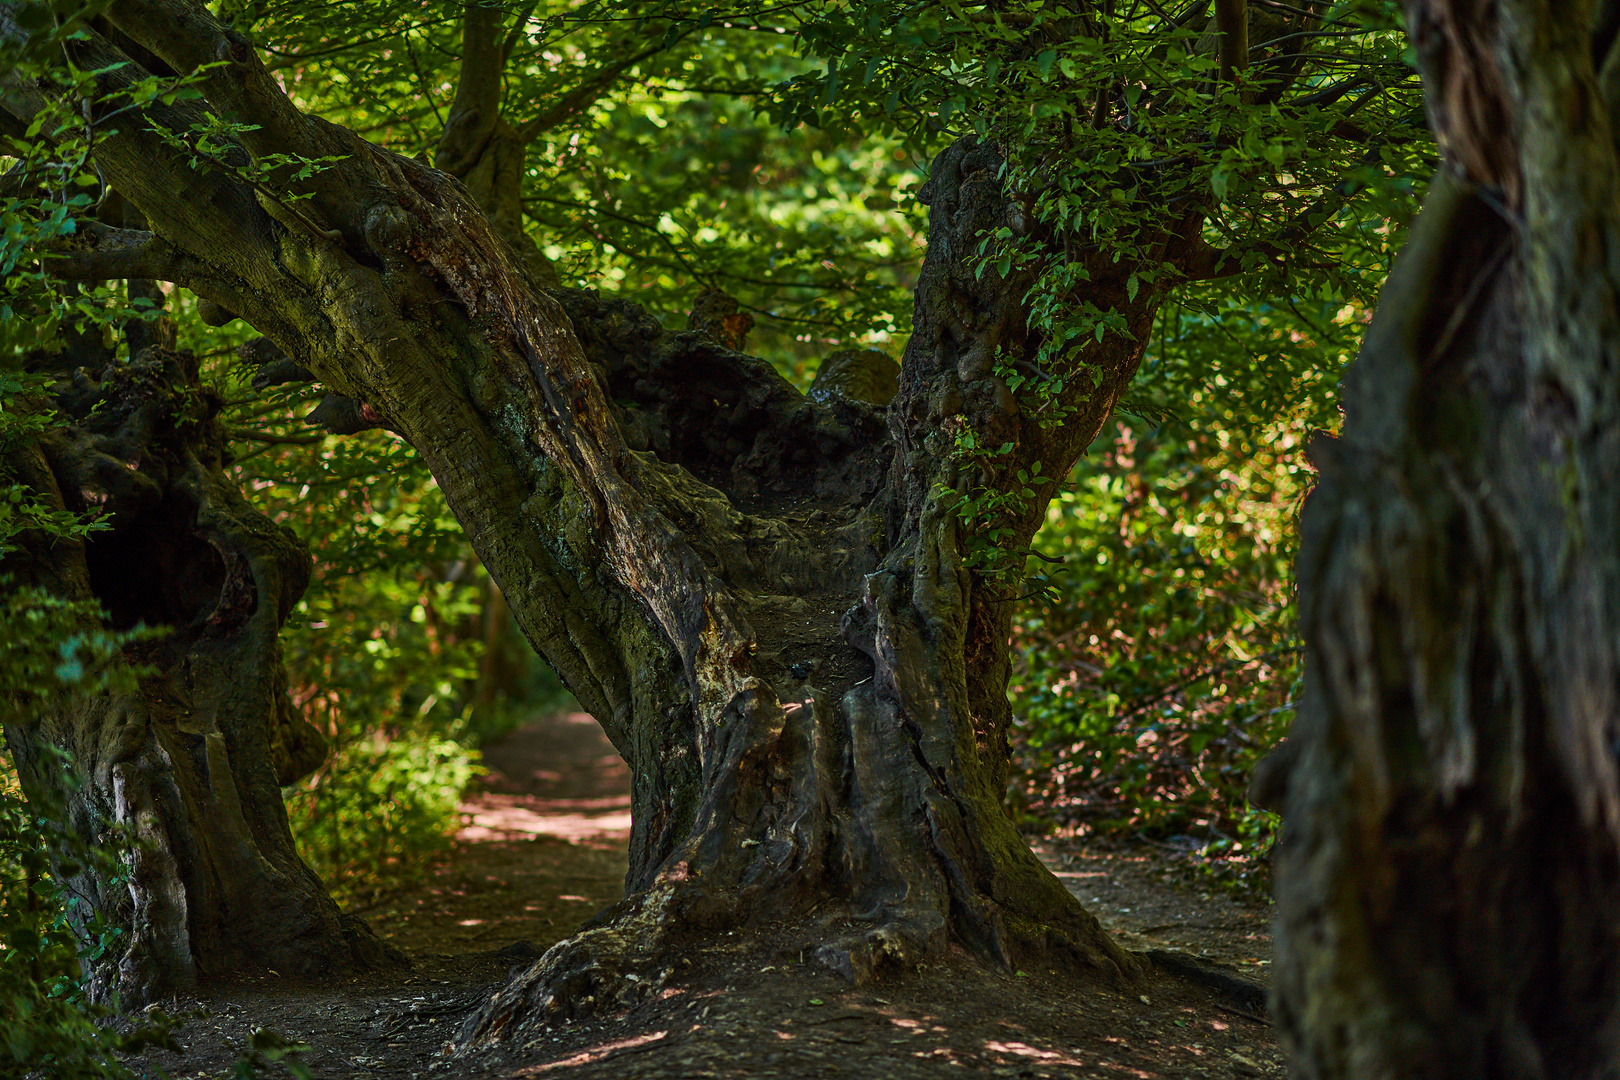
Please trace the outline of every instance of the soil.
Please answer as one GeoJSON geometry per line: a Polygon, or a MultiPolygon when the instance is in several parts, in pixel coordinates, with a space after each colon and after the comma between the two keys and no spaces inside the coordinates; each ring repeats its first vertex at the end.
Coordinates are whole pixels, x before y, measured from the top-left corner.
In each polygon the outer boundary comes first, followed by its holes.
{"type": "MultiPolygon", "coordinates": [[[[1282,1076],[1282,1061],[1263,1011],[1271,918],[1266,903],[1199,888],[1176,850],[1155,845],[1109,846],[1038,837],[1036,849],[1065,883],[1129,949],[1151,952],[1161,972],[1142,995],[1130,996],[1042,971],[992,973],[962,959],[855,989],[818,965],[743,944],[706,949],[660,998],[624,1014],[562,1024],[539,1038],[491,1052],[449,1057],[442,1050],[466,1014],[492,990],[620,894],[630,822],[627,770],[590,716],[574,713],[531,723],[484,749],[489,774],[463,805],[465,823],[452,856],[431,868],[424,882],[362,912],[380,934],[412,957],[412,971],[312,988],[273,978],[235,984],[164,1008],[195,1013],[178,1034],[184,1055],[152,1050],[129,1062],[141,1075],[216,1078],[234,1074],[256,1028],[265,1028],[306,1047],[297,1057],[318,1078],[567,1078],[571,1080],[815,1076],[893,1078],[953,1077],[1174,1078],[1282,1076]]],[[[285,1075],[285,1061],[263,1066],[262,1076],[285,1075]]]]}

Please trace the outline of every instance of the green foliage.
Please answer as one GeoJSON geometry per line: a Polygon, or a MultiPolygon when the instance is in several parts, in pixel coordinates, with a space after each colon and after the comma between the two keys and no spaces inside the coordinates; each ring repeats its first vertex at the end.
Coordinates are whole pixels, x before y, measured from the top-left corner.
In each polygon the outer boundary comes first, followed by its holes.
{"type": "MultiPolygon", "coordinates": [[[[527,152],[522,206],[532,235],[567,284],[625,295],[677,330],[700,289],[717,286],[736,296],[758,320],[750,346],[806,384],[820,357],[842,344],[898,345],[911,324],[910,286],[921,247],[921,210],[908,197],[921,182],[922,164],[903,141],[878,131],[782,130],[775,109],[777,88],[812,70],[792,35],[811,8],[791,5],[768,12],[619,3],[556,4],[509,11],[515,46],[504,73],[503,117],[532,140],[527,152]],[[639,56],[617,79],[606,78],[616,66],[639,56]]],[[[277,43],[268,63],[288,81],[296,102],[404,153],[432,153],[453,97],[461,35],[459,19],[418,5],[378,3],[317,9],[294,5],[255,5],[243,14],[258,39],[277,43]],[[345,62],[363,51],[364,63],[345,62]]]]}
{"type": "Polygon", "coordinates": [[[1018,618],[1014,696],[1029,779],[1024,796],[1068,825],[1157,836],[1180,834],[1235,842],[1241,828],[1251,826],[1244,794],[1253,762],[1285,733],[1291,718],[1301,650],[1293,635],[1293,516],[1309,478],[1296,458],[1298,433],[1284,428],[1263,445],[1163,429],[1156,433],[1120,425],[1078,473],[1076,487],[1054,503],[1036,548],[1066,563],[1054,578],[1055,596],[1029,604],[1018,618]]]}
{"type": "MultiPolygon", "coordinates": [[[[119,1056],[149,1045],[170,1045],[174,1021],[156,1010],[122,1034],[108,1026],[109,1008],[89,1002],[86,991],[91,975],[117,965],[125,933],[66,883],[84,874],[118,890],[127,879],[126,861],[134,840],[113,822],[69,825],[68,798],[83,785],[69,756],[46,741],[34,743],[29,795],[8,761],[0,766],[0,1076],[65,1078],[129,1076],[119,1056]]],[[[97,329],[119,315],[93,293],[62,294],[22,261],[26,250],[74,235],[76,215],[91,202],[84,189],[100,182],[84,171],[91,138],[74,135],[65,154],[42,153],[43,140],[32,143],[15,167],[44,174],[43,199],[10,198],[0,208],[0,363],[0,559],[19,550],[25,532],[43,544],[78,542],[103,525],[62,510],[22,482],[14,469],[31,442],[59,423],[49,404],[51,380],[16,370],[16,349],[54,339],[65,319],[98,318],[97,329]]],[[[124,662],[124,647],[155,636],[144,627],[123,634],[106,631],[100,609],[92,602],[59,597],[0,576],[0,717],[10,738],[24,737],[58,710],[65,699],[132,690],[139,673],[124,662]]],[[[58,136],[75,125],[71,116],[47,109],[30,132],[33,137],[55,123],[58,136]]]]}
{"type": "MultiPolygon", "coordinates": [[[[978,487],[958,497],[953,509],[967,543],[963,562],[982,577],[1014,583],[1024,579],[1029,552],[1010,547],[1007,539],[1015,533],[1014,523],[1025,514],[1038,496],[1034,488],[1048,482],[1043,463],[1036,461],[1026,468],[1019,468],[1013,477],[1017,486],[1009,488],[978,487]]],[[[971,472],[976,465],[987,465],[1011,452],[1015,446],[1009,442],[996,447],[985,446],[973,428],[962,426],[956,430],[952,451],[961,469],[971,472]]]]}
{"type": "Polygon", "coordinates": [[[1337,429],[1336,383],[1366,313],[1356,305],[1320,304],[1225,306],[1211,319],[1198,302],[1173,305],[1161,315],[1161,330],[1139,376],[1139,391],[1175,401],[1178,415],[1160,422],[1125,421],[1106,431],[1076,469],[1071,487],[1054,502],[1034,546],[1049,559],[1063,559],[1048,594],[1025,605],[1015,621],[1017,740],[1027,774],[1018,796],[1027,807],[1073,829],[1197,838],[1212,874],[1259,884],[1276,817],[1249,807],[1244,794],[1254,761],[1284,735],[1292,717],[1303,655],[1294,630],[1293,568],[1298,510],[1313,478],[1302,452],[1313,431],[1337,429]]]}
{"type": "MultiPolygon", "coordinates": [[[[317,233],[324,233],[324,228],[300,212],[296,204],[314,196],[306,182],[346,158],[340,155],[311,158],[283,153],[268,153],[249,158],[240,151],[239,137],[259,129],[257,125],[238,123],[208,111],[184,130],[174,130],[164,124],[151,124],[150,129],[186,160],[192,169],[218,171],[244,183],[267,202],[274,205],[317,233]]],[[[200,66],[190,79],[199,79],[206,71],[227,63],[220,61],[200,66]]]]}
{"type": "Polygon", "coordinates": [[[67,44],[82,36],[85,24],[106,8],[101,0],[84,3],[62,0],[56,3],[25,3],[12,6],[21,35],[0,40],[0,65],[13,85],[38,87],[37,110],[20,135],[0,134],[0,158],[6,164],[6,186],[0,194],[0,367],[11,367],[20,352],[61,350],[64,332],[109,330],[124,319],[153,317],[150,300],[129,300],[122,286],[65,286],[51,279],[38,256],[85,246],[82,224],[92,220],[107,191],[95,158],[96,148],[127,124],[140,123],[144,107],[194,99],[196,76],[111,80],[121,65],[90,71],[72,62],[67,44]]]}
{"type": "Polygon", "coordinates": [[[65,539],[81,538],[98,528],[97,524],[51,506],[16,480],[2,463],[28,440],[51,427],[55,419],[54,414],[42,405],[48,380],[0,368],[0,559],[17,549],[17,537],[27,530],[39,530],[48,535],[65,539]]]}
{"type": "Polygon", "coordinates": [[[289,816],[303,856],[341,898],[353,898],[414,880],[427,859],[447,849],[460,822],[457,809],[463,790],[479,771],[476,753],[456,740],[413,731],[390,739],[379,736],[346,740],[310,780],[291,790],[287,802],[289,816]]]}
{"type": "Polygon", "coordinates": [[[24,800],[12,776],[0,785],[0,1004],[0,1075],[20,1075],[31,1065],[40,1065],[52,1076],[118,1076],[113,1054],[116,1040],[96,1024],[78,995],[78,941],[67,916],[67,901],[53,887],[44,836],[56,833],[51,816],[24,800]]]}
{"type": "Polygon", "coordinates": [[[253,1080],[278,1063],[285,1072],[296,1080],[313,1080],[314,1073],[302,1060],[302,1054],[310,1052],[311,1046],[290,1041],[273,1029],[259,1027],[254,1030],[247,1045],[233,1064],[231,1080],[253,1080]]]}

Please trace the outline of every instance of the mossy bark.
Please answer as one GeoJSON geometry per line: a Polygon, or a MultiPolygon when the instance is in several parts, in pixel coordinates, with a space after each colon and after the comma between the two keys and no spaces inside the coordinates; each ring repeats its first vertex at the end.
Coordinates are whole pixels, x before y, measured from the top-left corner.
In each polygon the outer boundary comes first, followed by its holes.
{"type": "Polygon", "coordinates": [[[1595,67],[1613,48],[1582,18],[1531,3],[1464,3],[1411,2],[1408,19],[1427,81],[1431,118],[1447,156],[1346,383],[1344,437],[1312,445],[1321,480],[1305,508],[1299,572],[1302,628],[1311,651],[1301,715],[1265,786],[1284,789],[1273,1010],[1296,1077],[1611,1077],[1620,1056],[1620,779],[1615,753],[1620,726],[1620,366],[1620,170],[1595,67]]]}
{"type": "Polygon", "coordinates": [[[82,541],[25,533],[0,570],[18,584],[100,607],[107,615],[83,630],[148,628],[156,633],[126,648],[126,659],[142,672],[134,688],[69,694],[41,715],[11,715],[5,726],[6,742],[26,792],[67,810],[64,826],[93,848],[121,825],[135,841],[122,881],[105,879],[103,865],[82,863],[59,868],[82,927],[97,915],[125,933],[91,970],[93,991],[133,1008],[215,978],[272,970],[294,979],[341,974],[363,965],[400,961],[361,922],[344,917],[293,848],[280,788],[312,770],[325,757],[325,743],[290,704],[277,633],[309,581],[309,556],[296,538],[252,509],[224,476],[224,435],[213,416],[220,402],[199,384],[191,355],[153,347],[131,362],[111,363],[98,376],[82,366],[63,380],[56,405],[68,424],[13,452],[7,471],[57,508],[92,514],[107,528],[82,541]],[[65,775],[52,748],[69,752],[73,775],[65,775]]]}

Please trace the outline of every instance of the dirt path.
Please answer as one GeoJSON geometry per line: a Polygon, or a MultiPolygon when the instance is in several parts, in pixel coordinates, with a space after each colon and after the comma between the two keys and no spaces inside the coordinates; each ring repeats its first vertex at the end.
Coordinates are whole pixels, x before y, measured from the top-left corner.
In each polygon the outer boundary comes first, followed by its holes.
{"type": "Polygon", "coordinates": [[[526,941],[541,953],[597,910],[620,899],[627,866],[625,853],[631,826],[628,769],[588,713],[552,716],[521,728],[483,748],[488,771],[462,805],[464,826],[456,853],[418,890],[364,913],[379,933],[413,957],[478,952],[526,941]]]}
{"type": "MultiPolygon", "coordinates": [[[[629,1013],[560,1027],[498,1052],[449,1059],[439,1052],[465,1013],[495,986],[620,894],[630,822],[627,771],[592,719],[576,714],[548,718],[514,732],[484,750],[490,773],[462,806],[466,823],[453,856],[432,870],[423,885],[364,912],[379,933],[413,957],[412,973],[313,989],[268,980],[229,988],[186,1006],[208,1010],[182,1033],[188,1055],[150,1054],[131,1063],[150,1076],[159,1067],[173,1077],[224,1077],[254,1029],[263,1025],[310,1047],[302,1059],[319,1078],[550,1077],[589,1080],[689,1077],[1027,1077],[1148,1078],[1281,1076],[1281,1063],[1258,1003],[1165,975],[1138,999],[1033,972],[996,975],[959,962],[854,990],[817,966],[749,946],[708,948],[674,991],[629,1013]]],[[[1038,850],[1064,881],[1132,950],[1172,949],[1205,955],[1250,980],[1263,980],[1269,952],[1265,909],[1189,886],[1171,854],[1153,847],[1113,849],[1046,842],[1038,850]]]]}

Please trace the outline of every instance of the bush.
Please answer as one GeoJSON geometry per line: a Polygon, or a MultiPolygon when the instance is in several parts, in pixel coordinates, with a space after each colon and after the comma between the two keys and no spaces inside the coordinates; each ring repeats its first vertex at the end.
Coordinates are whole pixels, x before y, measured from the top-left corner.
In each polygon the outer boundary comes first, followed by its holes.
{"type": "Polygon", "coordinates": [[[461,821],[457,810],[463,789],[481,770],[477,753],[451,738],[416,732],[409,737],[391,740],[376,734],[342,745],[310,779],[288,791],[288,813],[301,853],[340,899],[353,900],[408,881],[420,873],[426,860],[448,848],[461,821]]]}
{"type": "Polygon", "coordinates": [[[1284,424],[1254,442],[1121,423],[1082,464],[1073,488],[1054,503],[1037,549],[1067,562],[1046,596],[1024,608],[1015,623],[1015,740],[1025,779],[1015,798],[1031,813],[1073,831],[1160,838],[1191,837],[1220,875],[1261,884],[1276,818],[1248,806],[1245,793],[1254,762],[1286,733],[1292,715],[1303,650],[1294,635],[1293,589],[1294,517],[1309,480],[1299,454],[1305,432],[1284,424]]]}
{"type": "MultiPolygon", "coordinates": [[[[107,821],[93,842],[64,824],[67,817],[62,798],[46,785],[26,799],[15,771],[0,768],[0,1075],[76,1078],[129,1076],[117,1055],[153,1043],[168,1045],[172,1024],[162,1013],[149,1014],[142,1025],[121,1034],[106,1026],[112,1009],[90,1003],[85,994],[90,972],[120,959],[124,928],[91,916],[85,903],[62,886],[59,879],[90,863],[100,867],[98,876],[116,885],[127,877],[125,861],[132,842],[127,831],[107,821]]],[[[118,660],[124,644],[149,632],[84,634],[80,628],[100,615],[90,605],[68,602],[0,580],[0,697],[7,725],[17,729],[40,722],[53,699],[133,679],[134,672],[118,660]]],[[[58,792],[76,788],[72,760],[46,743],[40,751],[54,755],[45,766],[64,773],[58,792]]]]}

